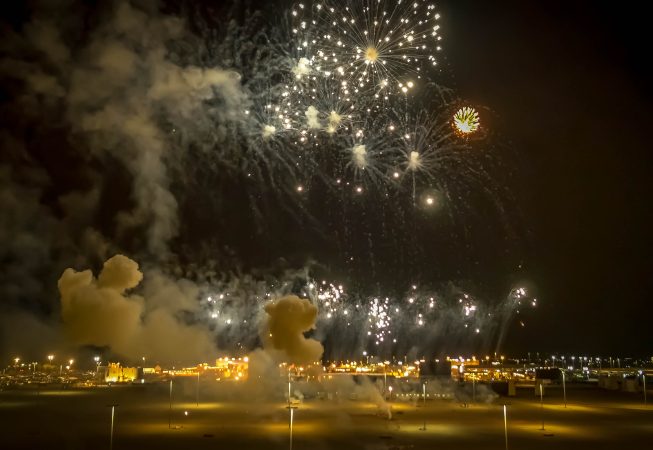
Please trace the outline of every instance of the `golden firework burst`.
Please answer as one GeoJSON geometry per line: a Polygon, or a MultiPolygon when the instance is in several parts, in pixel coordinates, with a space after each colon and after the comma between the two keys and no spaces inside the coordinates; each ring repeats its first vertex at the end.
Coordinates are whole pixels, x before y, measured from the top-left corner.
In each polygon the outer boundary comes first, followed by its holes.
{"type": "Polygon", "coordinates": [[[453,115],[453,125],[455,129],[459,134],[466,135],[476,132],[480,126],[480,122],[478,113],[473,107],[462,107],[453,115]]]}

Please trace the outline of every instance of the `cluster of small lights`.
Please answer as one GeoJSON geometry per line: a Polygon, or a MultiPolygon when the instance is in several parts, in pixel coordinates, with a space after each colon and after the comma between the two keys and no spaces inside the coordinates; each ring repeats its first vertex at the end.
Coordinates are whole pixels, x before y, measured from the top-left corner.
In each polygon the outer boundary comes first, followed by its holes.
{"type": "MultiPolygon", "coordinates": [[[[528,302],[534,309],[537,305],[537,298],[532,298],[528,296],[527,290],[523,287],[517,287],[512,290],[509,296],[513,304],[511,306],[517,314],[520,314],[520,309],[523,305],[524,302],[528,302]]],[[[520,324],[522,327],[526,325],[521,319],[520,324]]]]}

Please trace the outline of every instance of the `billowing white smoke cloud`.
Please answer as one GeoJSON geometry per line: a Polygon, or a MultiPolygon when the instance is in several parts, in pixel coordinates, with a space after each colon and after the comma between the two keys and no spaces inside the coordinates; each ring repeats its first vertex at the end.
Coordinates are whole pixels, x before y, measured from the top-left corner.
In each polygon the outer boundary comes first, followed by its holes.
{"type": "Polygon", "coordinates": [[[289,295],[267,304],[264,309],[267,314],[261,332],[266,351],[278,354],[284,362],[299,364],[305,364],[321,360],[324,349],[321,343],[314,339],[307,339],[303,334],[314,328],[318,310],[316,306],[306,299],[302,299],[293,295],[289,295]]]}
{"type": "Polygon", "coordinates": [[[152,255],[163,256],[167,255],[169,241],[178,234],[177,200],[171,191],[170,167],[180,160],[191,142],[204,139],[210,130],[238,117],[243,110],[246,99],[237,73],[219,68],[202,68],[178,61],[170,43],[184,41],[189,35],[181,19],[161,14],[147,2],[140,2],[141,10],[128,1],[116,1],[109,8],[108,12],[80,43],[66,41],[75,34],[66,33],[68,27],[81,28],[65,8],[44,3],[33,18],[24,28],[23,35],[9,34],[0,45],[0,51],[7,50],[7,55],[0,57],[0,77],[20,81],[24,92],[18,95],[14,106],[43,125],[43,121],[61,121],[72,133],[71,141],[84,160],[94,159],[101,163],[119,161],[132,178],[133,208],[122,212],[117,218],[122,231],[135,227],[145,227],[147,248],[152,255]],[[55,117],[45,116],[45,105],[57,110],[55,117]]]}
{"type": "Polygon", "coordinates": [[[149,224],[148,247],[151,252],[161,254],[166,253],[168,241],[176,235],[178,229],[177,202],[171,192],[166,164],[174,159],[174,152],[184,152],[185,148],[174,144],[173,129],[189,121],[202,121],[212,112],[204,107],[203,102],[216,96],[222,100],[220,108],[224,119],[235,116],[245,98],[240,88],[239,77],[235,72],[178,65],[170,60],[166,42],[183,37],[183,21],[174,17],[150,16],[124,2],[119,4],[110,20],[94,36],[75,64],[70,67],[70,85],[67,95],[69,119],[72,125],[93,141],[93,151],[106,152],[121,161],[132,174],[135,209],[122,217],[123,226],[149,224]],[[161,125],[162,119],[170,124],[166,130],[161,125]]]}
{"type": "Polygon", "coordinates": [[[144,296],[130,295],[126,292],[140,285],[143,277],[136,262],[122,255],[116,255],[105,262],[104,267],[96,279],[90,270],[78,272],[70,268],[65,270],[58,282],[61,299],[61,311],[65,335],[76,345],[109,346],[114,353],[135,359],[145,356],[149,359],[167,362],[176,361],[196,362],[214,356],[216,350],[209,332],[200,326],[189,325],[177,316],[184,311],[193,312],[197,304],[193,300],[198,291],[190,281],[175,282],[156,272],[145,280],[144,296]]]}

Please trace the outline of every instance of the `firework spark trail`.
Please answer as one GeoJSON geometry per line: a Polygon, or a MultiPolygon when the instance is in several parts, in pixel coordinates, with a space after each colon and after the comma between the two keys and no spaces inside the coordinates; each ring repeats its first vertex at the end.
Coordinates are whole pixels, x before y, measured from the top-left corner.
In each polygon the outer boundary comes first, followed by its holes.
{"type": "Polygon", "coordinates": [[[498,301],[478,298],[467,292],[451,286],[433,290],[411,286],[404,295],[367,296],[349,292],[343,284],[311,278],[308,270],[287,272],[278,278],[272,277],[257,279],[251,276],[234,276],[206,282],[203,288],[203,314],[217,338],[221,348],[244,354],[257,345],[257,333],[265,304],[272,300],[294,294],[307,299],[318,308],[315,337],[325,344],[326,358],[358,358],[365,354],[387,357],[411,350],[421,355],[443,350],[451,343],[474,342],[489,352],[491,346],[499,346],[511,321],[524,307],[535,308],[538,302],[522,287],[514,287],[505,298],[498,301]],[[348,342],[344,349],[341,342],[348,342]]]}

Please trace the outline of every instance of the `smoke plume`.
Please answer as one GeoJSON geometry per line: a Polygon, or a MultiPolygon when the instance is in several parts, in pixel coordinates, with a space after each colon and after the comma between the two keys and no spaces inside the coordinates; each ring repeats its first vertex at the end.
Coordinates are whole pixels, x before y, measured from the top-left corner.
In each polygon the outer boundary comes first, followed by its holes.
{"type": "Polygon", "coordinates": [[[264,309],[268,316],[263,324],[262,335],[266,350],[279,353],[285,362],[297,364],[305,364],[321,360],[324,349],[321,343],[314,339],[308,339],[303,335],[314,328],[318,310],[310,301],[293,295],[289,295],[267,304],[264,309]]]}
{"type": "Polygon", "coordinates": [[[126,292],[137,287],[144,278],[136,262],[122,255],[116,255],[105,262],[97,279],[90,270],[78,272],[70,268],[65,270],[58,282],[61,299],[61,310],[65,334],[75,345],[90,345],[111,348],[112,352],[135,360],[145,356],[150,360],[169,362],[176,361],[189,361],[194,363],[215,355],[215,348],[209,331],[198,325],[193,326],[179,316],[183,313],[192,313],[196,304],[191,297],[197,292],[189,281],[174,282],[155,272],[151,278],[147,278],[143,289],[145,297],[126,292]]]}
{"type": "MultiPolygon", "coordinates": [[[[188,184],[183,168],[196,154],[215,144],[217,131],[234,125],[248,102],[238,73],[221,64],[226,60],[204,61],[198,55],[201,40],[181,17],[162,12],[157,2],[120,0],[94,3],[71,0],[56,2],[36,0],[21,10],[25,13],[14,23],[8,18],[0,18],[0,143],[0,256],[0,312],[4,321],[0,353],[12,352],[23,346],[34,348],[41,337],[23,335],[19,346],[17,336],[25,315],[34,314],[33,322],[58,332],[59,305],[56,289],[57,280],[66,267],[96,267],[114,253],[127,253],[151,264],[173,260],[179,229],[179,208],[183,207],[188,184]]],[[[150,310],[150,299],[125,296],[91,276],[68,272],[62,280],[94,294],[82,310],[67,310],[69,320],[81,327],[73,334],[83,341],[94,334],[84,328],[97,326],[103,340],[119,346],[125,338],[100,324],[81,326],[76,315],[98,313],[91,305],[115,315],[125,314],[127,332],[168,326],[166,320],[177,321],[172,315],[150,310]]],[[[143,290],[155,282],[155,273],[148,271],[143,290]]]]}

